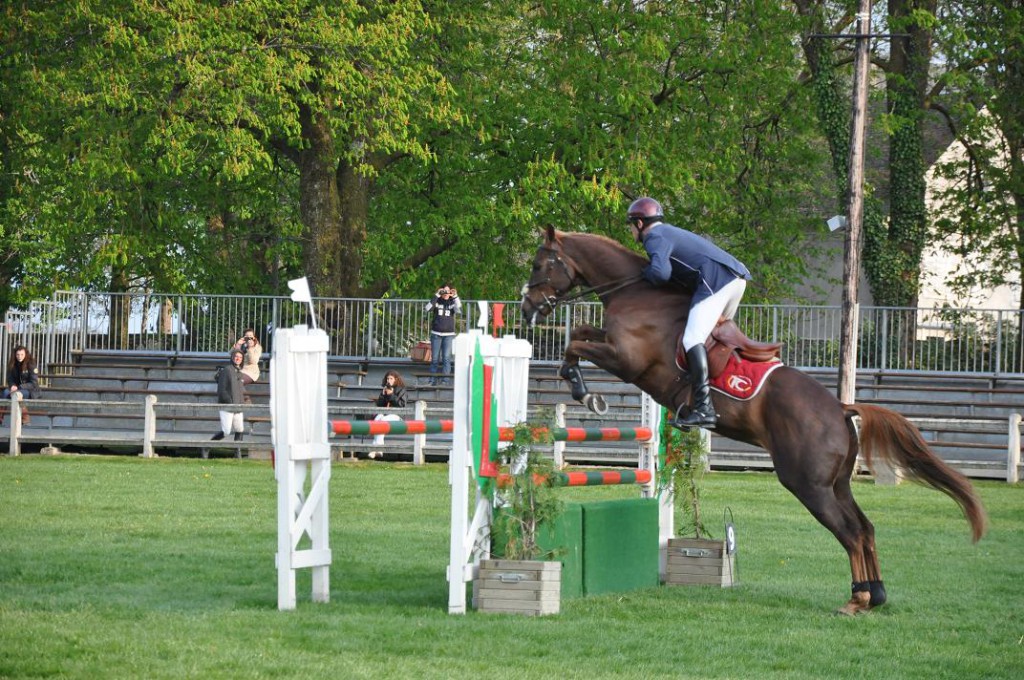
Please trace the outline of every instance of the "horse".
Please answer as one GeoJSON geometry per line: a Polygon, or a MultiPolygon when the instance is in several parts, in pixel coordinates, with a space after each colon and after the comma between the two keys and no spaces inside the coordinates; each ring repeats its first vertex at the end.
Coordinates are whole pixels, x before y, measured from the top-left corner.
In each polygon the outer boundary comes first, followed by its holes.
{"type": "MultiPolygon", "coordinates": [[[[986,514],[969,480],[932,453],[917,428],[898,412],[874,405],[843,403],[816,380],[793,367],[781,366],[770,373],[760,391],[748,400],[734,399],[713,390],[713,400],[719,419],[715,432],[732,439],[761,447],[769,452],[778,479],[839,542],[848,553],[852,585],[850,598],[838,611],[849,616],[883,605],[887,598],[876,550],[874,528],[853,498],[850,484],[859,450],[870,467],[875,455],[906,471],[907,476],[947,494],[959,505],[970,526],[974,543],[986,533],[986,514]],[[859,434],[853,418],[859,416],[859,434]]],[[[583,325],[572,329],[559,374],[569,382],[573,397],[599,413],[603,400],[588,391],[578,362],[585,359],[652,396],[662,406],[674,412],[689,402],[690,386],[686,374],[676,363],[676,343],[686,324],[690,294],[676,286],[654,287],[640,276],[648,260],[606,236],[564,232],[548,226],[534,258],[530,277],[522,291],[521,309],[524,323],[531,325],[550,314],[559,303],[580,296],[569,292],[578,286],[597,295],[605,308],[605,328],[583,325]]]]}

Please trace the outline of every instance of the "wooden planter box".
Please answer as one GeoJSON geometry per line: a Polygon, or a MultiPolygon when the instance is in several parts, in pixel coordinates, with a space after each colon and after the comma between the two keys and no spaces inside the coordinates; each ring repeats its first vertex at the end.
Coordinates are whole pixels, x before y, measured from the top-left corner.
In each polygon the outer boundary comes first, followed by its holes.
{"type": "Polygon", "coordinates": [[[478,611],[496,613],[515,613],[527,615],[540,615],[557,614],[560,610],[561,578],[561,563],[556,561],[489,560],[480,561],[478,576],[474,581],[473,594],[474,605],[478,611]]]}
{"type": "Polygon", "coordinates": [[[665,582],[669,585],[712,585],[728,587],[736,584],[735,553],[727,553],[725,541],[718,541],[706,539],[680,538],[668,539],[668,552],[665,582]]]}

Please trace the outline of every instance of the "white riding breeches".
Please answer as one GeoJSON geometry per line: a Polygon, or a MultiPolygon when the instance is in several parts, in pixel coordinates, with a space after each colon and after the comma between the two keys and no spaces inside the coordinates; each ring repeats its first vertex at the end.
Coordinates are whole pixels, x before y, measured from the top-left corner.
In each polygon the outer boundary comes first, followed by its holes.
{"type": "Polygon", "coordinates": [[[240,433],[244,432],[244,422],[243,413],[235,413],[227,411],[219,411],[222,431],[225,436],[233,433],[231,432],[240,433]]]}
{"type": "MultiPolygon", "coordinates": [[[[398,421],[402,420],[401,416],[394,414],[377,414],[373,420],[379,420],[398,421]]],[[[375,435],[373,442],[375,444],[383,444],[384,442],[385,435],[375,435]]]]}
{"type": "Polygon", "coordinates": [[[721,317],[732,319],[737,310],[746,288],[746,280],[738,277],[717,292],[694,306],[690,309],[687,324],[683,335],[682,342],[685,351],[689,351],[693,347],[706,341],[721,317]]]}

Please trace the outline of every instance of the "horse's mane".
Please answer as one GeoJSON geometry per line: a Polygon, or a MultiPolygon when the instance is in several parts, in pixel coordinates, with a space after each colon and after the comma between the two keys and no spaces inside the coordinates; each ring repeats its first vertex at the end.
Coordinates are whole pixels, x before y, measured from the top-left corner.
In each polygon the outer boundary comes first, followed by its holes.
{"type": "MultiPolygon", "coordinates": [[[[638,276],[649,263],[648,258],[635,252],[616,240],[603,235],[581,232],[564,232],[554,229],[554,238],[566,253],[576,260],[576,265],[588,269],[584,277],[590,286],[597,286],[615,279],[638,276]]],[[[640,304],[657,308],[688,309],[691,293],[677,285],[655,286],[641,279],[635,283],[623,289],[621,293],[627,299],[639,298],[640,304]]]]}
{"type": "Polygon", "coordinates": [[[609,237],[598,234],[578,232],[567,232],[555,230],[556,239],[564,244],[567,240],[571,242],[578,239],[585,241],[598,249],[606,258],[619,258],[627,262],[631,262],[632,266],[638,271],[647,265],[647,259],[631,250],[619,242],[609,237]]]}

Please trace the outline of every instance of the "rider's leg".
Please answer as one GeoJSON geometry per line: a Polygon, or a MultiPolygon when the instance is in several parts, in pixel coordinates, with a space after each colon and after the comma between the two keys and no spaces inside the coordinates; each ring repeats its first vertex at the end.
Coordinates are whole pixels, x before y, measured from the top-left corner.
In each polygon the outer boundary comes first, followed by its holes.
{"type": "Polygon", "coordinates": [[[733,319],[737,311],[745,290],[747,283],[743,278],[737,278],[721,289],[714,297],[722,296],[725,298],[723,307],[720,316],[726,319],[733,319]]]}
{"type": "Polygon", "coordinates": [[[688,350],[686,354],[691,383],[692,407],[689,413],[683,418],[676,417],[672,422],[673,426],[685,429],[695,427],[701,427],[713,429],[717,423],[717,415],[711,402],[708,369],[708,361],[706,349],[703,344],[697,344],[688,350]]]}
{"type": "Polygon", "coordinates": [[[682,428],[701,427],[714,428],[718,420],[710,395],[708,358],[704,343],[721,316],[731,318],[735,313],[746,286],[745,280],[738,278],[713,295],[701,301],[690,310],[687,325],[681,341],[686,354],[691,383],[692,405],[690,413],[684,418],[675,417],[671,425],[682,428]]]}

